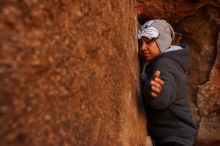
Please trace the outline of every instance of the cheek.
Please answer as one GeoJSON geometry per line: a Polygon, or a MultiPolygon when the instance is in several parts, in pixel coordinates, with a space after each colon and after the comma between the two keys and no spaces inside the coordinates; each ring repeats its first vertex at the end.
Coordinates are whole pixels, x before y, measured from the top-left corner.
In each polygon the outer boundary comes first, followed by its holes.
{"type": "Polygon", "coordinates": [[[152,45],[152,47],[154,51],[155,54],[160,54],[160,50],[156,42],[155,41],[152,45]]]}

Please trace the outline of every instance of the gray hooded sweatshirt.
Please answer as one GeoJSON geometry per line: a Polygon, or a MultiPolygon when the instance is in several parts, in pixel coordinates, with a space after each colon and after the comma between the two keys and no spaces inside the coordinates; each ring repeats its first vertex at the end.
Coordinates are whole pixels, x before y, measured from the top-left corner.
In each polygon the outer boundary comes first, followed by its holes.
{"type": "Polygon", "coordinates": [[[192,146],[194,141],[194,137],[196,133],[196,127],[193,121],[188,102],[187,87],[187,73],[189,66],[189,61],[188,54],[189,50],[187,46],[181,45],[183,46],[172,46],[170,47],[149,63],[145,65],[144,69],[141,75],[141,79],[143,84],[143,88],[142,93],[147,113],[148,121],[148,125],[149,131],[152,137],[155,141],[157,143],[176,142],[186,146],[192,146]],[[164,81],[164,85],[161,94],[157,97],[151,97],[149,93],[150,93],[150,81],[152,78],[153,73],[158,70],[161,72],[160,78],[164,81]]]}

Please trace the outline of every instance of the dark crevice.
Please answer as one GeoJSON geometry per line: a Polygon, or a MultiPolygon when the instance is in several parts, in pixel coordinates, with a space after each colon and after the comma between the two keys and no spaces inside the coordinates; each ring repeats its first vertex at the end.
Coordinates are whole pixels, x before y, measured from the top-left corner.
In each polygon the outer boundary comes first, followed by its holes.
{"type": "Polygon", "coordinates": [[[154,19],[154,18],[155,17],[151,16],[145,14],[142,14],[138,15],[138,22],[142,25],[149,20],[154,19]]]}
{"type": "MultiPolygon", "coordinates": [[[[219,50],[218,49],[217,43],[220,26],[215,20],[212,20],[211,13],[207,13],[209,9],[219,9],[211,5],[207,5],[198,9],[194,15],[190,16],[184,18],[176,24],[175,25],[178,32],[182,34],[182,40],[180,40],[184,43],[192,41],[194,42],[194,52],[199,52],[201,48],[198,42],[194,41],[194,39],[190,34],[190,32],[186,32],[182,26],[181,27],[181,23],[190,19],[194,19],[192,20],[199,19],[206,19],[207,23],[209,23],[211,27],[210,28],[211,33],[210,40],[210,47],[213,47],[211,52],[206,62],[208,63],[208,68],[205,77],[202,79],[204,80],[197,80],[196,83],[195,83],[195,79],[191,82],[195,84],[191,89],[191,95],[192,103],[195,105],[197,113],[195,113],[198,117],[196,123],[199,130],[200,128],[200,124],[204,115],[202,115],[201,110],[199,106],[198,99],[199,86],[201,86],[208,82],[210,78],[211,72],[213,68],[214,65],[216,65],[217,54],[219,50]]],[[[189,25],[191,24],[189,23],[188,23],[189,25]]],[[[196,140],[197,142],[199,141],[197,140],[196,140]]]]}
{"type": "MultiPolygon", "coordinates": [[[[185,43],[186,40],[184,39],[193,40],[195,39],[191,36],[190,32],[186,32],[181,24],[186,21],[191,19],[195,19],[196,17],[200,19],[207,19],[207,23],[208,21],[211,25],[212,26],[211,33],[211,47],[209,48],[213,48],[211,53],[208,59],[208,64],[209,68],[204,79],[198,83],[198,85],[202,85],[209,81],[209,77],[210,77],[211,70],[214,64],[216,59],[217,49],[217,39],[218,35],[219,27],[216,23],[212,21],[210,23],[210,18],[211,19],[207,12],[209,7],[212,7],[212,5],[208,5],[198,9],[198,11],[192,16],[190,16],[186,17],[174,25],[177,27],[175,27],[178,32],[182,34],[183,38],[181,41],[181,43],[185,43]]],[[[195,41],[193,42],[196,43],[197,48],[196,46],[194,49],[201,48],[199,44],[195,41]]],[[[216,8],[215,6],[214,8],[216,8]]]]}

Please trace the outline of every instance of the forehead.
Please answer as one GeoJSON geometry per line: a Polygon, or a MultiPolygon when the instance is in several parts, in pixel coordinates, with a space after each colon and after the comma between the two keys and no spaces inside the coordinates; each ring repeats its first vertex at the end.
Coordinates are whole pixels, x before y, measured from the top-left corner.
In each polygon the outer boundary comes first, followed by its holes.
{"type": "Polygon", "coordinates": [[[142,43],[143,41],[147,43],[153,42],[155,40],[153,39],[150,40],[150,39],[146,37],[142,37],[141,40],[142,43]]]}

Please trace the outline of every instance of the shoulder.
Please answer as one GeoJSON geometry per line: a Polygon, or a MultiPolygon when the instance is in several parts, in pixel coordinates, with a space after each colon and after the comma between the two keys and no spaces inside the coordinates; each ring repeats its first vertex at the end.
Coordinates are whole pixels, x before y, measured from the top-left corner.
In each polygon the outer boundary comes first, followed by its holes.
{"type": "Polygon", "coordinates": [[[169,69],[176,68],[177,66],[177,65],[176,61],[171,58],[165,57],[161,57],[157,59],[153,64],[154,68],[169,69]]]}

